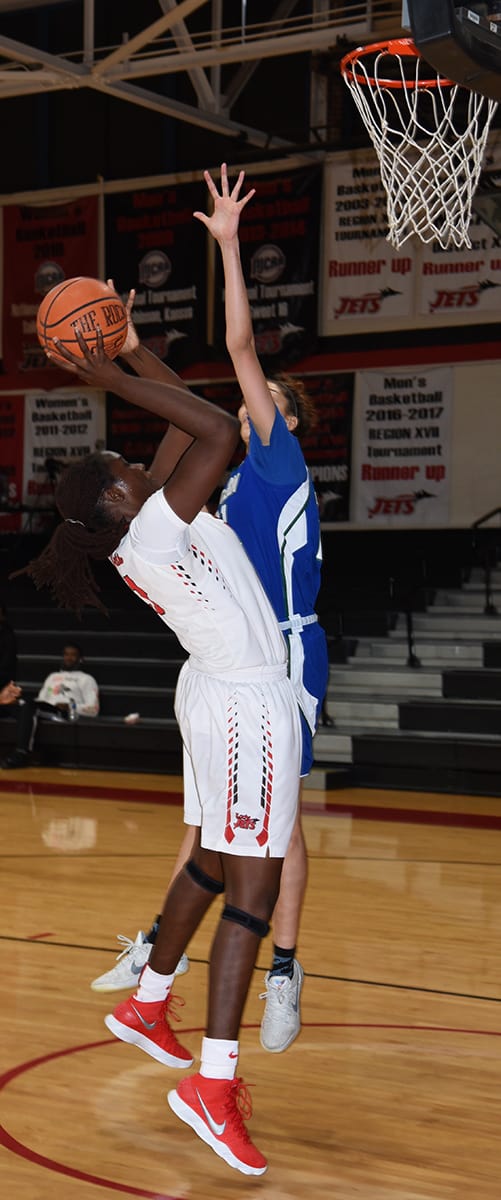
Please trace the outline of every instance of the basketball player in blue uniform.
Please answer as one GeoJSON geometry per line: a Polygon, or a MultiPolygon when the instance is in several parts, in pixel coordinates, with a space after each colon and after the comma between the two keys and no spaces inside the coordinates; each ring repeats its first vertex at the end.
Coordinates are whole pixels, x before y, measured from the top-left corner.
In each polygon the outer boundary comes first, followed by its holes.
{"type": "MultiPolygon", "coordinates": [[[[255,567],[276,614],[287,645],[289,673],[299,705],[303,737],[301,776],[307,776],[313,761],[312,743],[327,685],[328,665],[326,638],[314,611],[320,583],[321,557],[319,516],[315,494],[298,439],[314,425],[314,406],[300,383],[286,376],[266,380],[255,351],[249,305],[240,260],[238,230],[241,211],[255,193],[239,198],[244,176],[242,171],[230,195],[226,166],[222,164],[220,195],[208,171],[204,175],[214,202],[214,215],[195,213],[221,247],[225,279],[227,345],[243,395],[239,413],[241,436],[248,450],[244,461],[230,476],[220,498],[218,515],[236,531],[255,567]]],[[[265,1009],[261,1029],[262,1047],[273,1052],[285,1051],[300,1031],[300,994],[304,975],[295,953],[301,910],[307,883],[307,857],[299,814],[283,866],[279,900],[273,914],[274,955],[270,970],[266,976],[265,1009]]],[[[148,935],[138,934],[115,968],[96,979],[91,986],[96,990],[111,991],[130,986],[139,965],[148,960],[157,927],[156,921],[148,935]]],[[[122,352],[137,373],[165,380],[178,378],[140,344],[131,323],[129,338],[122,352]]],[[[193,831],[188,831],[180,850],[174,874],[189,855],[193,831]]]]}
{"type": "MultiPolygon", "coordinates": [[[[321,554],[319,514],[314,488],[298,440],[311,427],[313,406],[299,383],[285,376],[266,379],[256,353],[249,303],[240,259],[239,230],[240,213],[255,194],[255,188],[240,198],[245,176],[243,170],[230,190],[226,164],[222,164],[220,193],[208,171],[203,174],[215,207],[211,216],[195,212],[220,247],[224,272],[226,343],[242,393],[240,411],[241,435],[248,450],[243,462],[230,477],[220,499],[219,513],[239,535],[272,603],[287,644],[288,668],[300,710],[303,740],[301,776],[307,776],[313,763],[313,740],[329,678],[326,636],[317,619],[315,605],[320,584],[321,554]]],[[[294,954],[307,879],[306,851],[299,814],[284,865],[279,899],[273,915],[274,957],[266,979],[266,1004],[261,1029],[261,1041],[265,1049],[278,1052],[288,1047],[301,1029],[299,999],[304,973],[294,954]]]]}

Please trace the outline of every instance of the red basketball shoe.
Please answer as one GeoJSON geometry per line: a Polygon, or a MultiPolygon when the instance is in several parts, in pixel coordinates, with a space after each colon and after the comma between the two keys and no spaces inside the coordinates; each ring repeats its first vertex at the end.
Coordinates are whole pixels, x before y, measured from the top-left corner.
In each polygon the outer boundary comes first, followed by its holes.
{"type": "Polygon", "coordinates": [[[249,1093],[242,1079],[224,1080],[207,1078],[198,1073],[182,1082],[168,1094],[168,1102],[173,1111],[186,1123],[229,1165],[248,1175],[261,1175],[267,1170],[267,1161],[252,1143],[244,1123],[253,1114],[249,1093]]]}
{"type": "Polygon", "coordinates": [[[117,1005],[113,1012],[105,1017],[105,1025],[120,1040],[136,1045],[162,1064],[177,1068],[186,1068],[192,1065],[193,1059],[189,1051],[180,1045],[168,1022],[168,1014],[174,1016],[172,1009],[175,1004],[180,1002],[179,998],[171,995],[164,1001],[148,1003],[138,1001],[133,996],[117,1005]]]}

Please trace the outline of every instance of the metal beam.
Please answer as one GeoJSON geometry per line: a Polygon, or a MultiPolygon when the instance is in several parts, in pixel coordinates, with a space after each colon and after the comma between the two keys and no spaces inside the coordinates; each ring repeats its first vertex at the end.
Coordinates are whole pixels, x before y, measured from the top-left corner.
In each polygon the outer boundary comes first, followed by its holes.
{"type": "Polygon", "coordinates": [[[94,61],[95,46],[94,37],[94,0],[84,0],[83,33],[83,62],[86,67],[91,67],[94,61]]]}
{"type": "Polygon", "coordinates": [[[242,142],[261,147],[289,150],[295,150],[294,143],[229,119],[214,113],[207,112],[127,83],[111,82],[109,80],[91,76],[88,82],[90,86],[99,91],[163,114],[213,131],[220,134],[242,140],[242,142]]]}
{"type": "Polygon", "coordinates": [[[54,91],[79,89],[82,85],[73,79],[64,76],[61,72],[57,74],[46,71],[4,71],[0,70],[0,99],[10,99],[19,96],[44,94],[54,91]]]}
{"type": "MultiPolygon", "coordinates": [[[[210,109],[215,109],[214,95],[204,70],[198,67],[189,69],[188,73],[190,80],[200,105],[210,109]]],[[[171,32],[178,49],[194,49],[192,39],[185,22],[177,18],[176,23],[172,28],[171,32]]],[[[160,5],[164,12],[171,12],[178,8],[176,0],[159,0],[160,5]]]]}
{"type": "Polygon", "coordinates": [[[34,64],[40,64],[46,66],[58,74],[64,74],[72,76],[77,80],[89,75],[88,68],[77,63],[70,62],[66,58],[57,56],[28,45],[6,37],[0,36],[0,58],[2,57],[29,65],[34,64]]]}
{"type": "Polygon", "coordinates": [[[117,66],[113,66],[103,74],[110,80],[117,78],[131,79],[189,70],[196,65],[203,67],[219,64],[224,65],[234,62],[251,61],[327,49],[335,44],[340,31],[330,26],[322,29],[294,34],[249,39],[243,42],[236,41],[216,47],[208,46],[202,49],[178,53],[170,52],[163,55],[145,58],[117,66]]]}
{"type": "Polygon", "coordinates": [[[174,9],[144,29],[101,60],[99,68],[106,72],[111,65],[129,58],[134,53],[145,45],[150,43],[173,26],[177,22],[203,6],[208,0],[182,0],[174,9]]]}

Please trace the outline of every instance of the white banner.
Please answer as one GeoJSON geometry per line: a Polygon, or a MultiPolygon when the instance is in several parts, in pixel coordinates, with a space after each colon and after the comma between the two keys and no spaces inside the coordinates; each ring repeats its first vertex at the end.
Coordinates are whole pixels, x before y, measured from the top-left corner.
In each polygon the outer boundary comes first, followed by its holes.
{"type": "Polygon", "coordinates": [[[379,162],[374,150],[343,152],[326,161],[324,171],[323,234],[320,272],[321,306],[319,316],[319,333],[325,337],[363,333],[393,332],[402,328],[414,330],[497,322],[501,305],[501,133],[496,130],[491,133],[479,187],[473,201],[473,213],[469,231],[472,247],[442,249],[437,241],[425,244],[415,235],[397,252],[387,240],[388,227],[386,194],[381,181],[379,162]]]}
{"type": "MultiPolygon", "coordinates": [[[[72,388],[62,388],[49,391],[38,390],[26,393],[25,400],[23,489],[23,504],[41,508],[53,506],[54,486],[58,461],[67,465],[105,445],[106,416],[104,394],[95,391],[72,388]]],[[[37,522],[31,517],[31,529],[37,529],[37,522]]]]}
{"type": "Polygon", "coordinates": [[[447,524],[449,512],[450,474],[450,437],[453,373],[451,368],[434,368],[397,374],[393,372],[362,372],[357,377],[353,432],[350,519],[354,522],[379,526],[430,526],[447,524]]]}
{"type": "Polygon", "coordinates": [[[442,250],[438,243],[422,247],[420,291],[418,302],[418,311],[429,316],[440,325],[447,323],[451,315],[468,314],[472,322],[494,313],[498,321],[501,304],[501,251],[499,247],[499,236],[476,218],[470,227],[472,248],[461,251],[455,250],[442,250]]]}
{"type": "Polygon", "coordinates": [[[388,229],[386,196],[381,180],[380,169],[375,155],[369,152],[366,157],[326,164],[324,180],[324,213],[323,282],[321,334],[327,335],[350,332],[365,319],[377,323],[382,319],[394,326],[396,321],[408,324],[414,310],[414,248],[411,242],[399,253],[385,240],[388,229]]]}

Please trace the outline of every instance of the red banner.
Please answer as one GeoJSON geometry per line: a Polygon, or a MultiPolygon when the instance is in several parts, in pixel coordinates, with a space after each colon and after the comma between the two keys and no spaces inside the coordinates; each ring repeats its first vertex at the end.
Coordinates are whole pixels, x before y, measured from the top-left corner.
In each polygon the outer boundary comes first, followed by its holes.
{"type": "Polygon", "coordinates": [[[98,197],[92,196],[55,206],[5,206],[4,212],[3,345],[3,363],[4,377],[0,379],[0,386],[28,388],[39,387],[47,388],[63,385],[63,372],[49,363],[38,341],[36,333],[36,314],[41,300],[53,286],[65,279],[80,275],[96,277],[98,272],[98,197]]]}
{"type": "Polygon", "coordinates": [[[21,504],[22,495],[24,416],[24,397],[0,393],[0,533],[15,531],[20,528],[20,516],[16,509],[21,504]]]}

